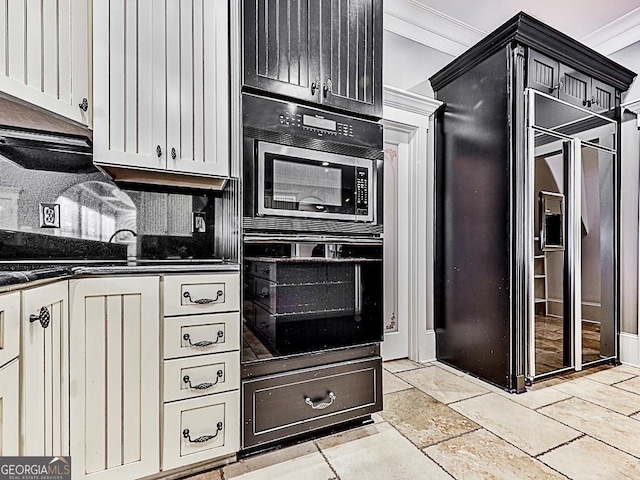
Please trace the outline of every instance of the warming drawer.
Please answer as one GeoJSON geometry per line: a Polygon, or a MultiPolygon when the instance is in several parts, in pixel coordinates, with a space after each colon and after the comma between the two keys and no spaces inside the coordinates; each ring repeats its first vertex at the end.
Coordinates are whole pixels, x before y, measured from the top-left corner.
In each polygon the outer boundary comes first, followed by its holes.
{"type": "Polygon", "coordinates": [[[380,356],[362,360],[322,366],[244,381],[242,385],[243,390],[244,414],[243,448],[249,448],[369,415],[382,409],[382,369],[380,356]]]}

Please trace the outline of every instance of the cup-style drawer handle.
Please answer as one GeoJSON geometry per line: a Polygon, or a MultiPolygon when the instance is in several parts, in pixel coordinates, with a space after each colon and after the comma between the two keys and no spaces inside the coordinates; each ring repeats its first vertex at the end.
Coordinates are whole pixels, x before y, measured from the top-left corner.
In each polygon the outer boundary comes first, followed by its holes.
{"type": "Polygon", "coordinates": [[[270,325],[270,324],[264,321],[260,323],[260,327],[263,329],[268,329],[270,325]]]}
{"type": "Polygon", "coordinates": [[[185,291],[183,295],[184,298],[188,299],[191,303],[203,305],[205,304],[209,304],[217,302],[219,298],[224,294],[223,290],[218,290],[216,293],[216,297],[215,299],[205,298],[197,299],[193,300],[189,291],[185,291]]]}
{"type": "Polygon", "coordinates": [[[223,331],[217,331],[217,337],[215,341],[205,340],[194,342],[191,341],[190,334],[186,333],[183,335],[183,339],[188,342],[190,346],[195,347],[205,347],[213,345],[218,343],[225,336],[223,331]]]}
{"type": "Polygon", "coordinates": [[[190,389],[203,390],[208,389],[216,385],[223,376],[223,370],[218,370],[216,375],[217,377],[214,383],[209,382],[199,383],[201,384],[192,385],[189,375],[185,375],[183,378],[183,382],[188,385],[190,389]]]}
{"type": "Polygon", "coordinates": [[[218,422],[216,427],[217,429],[215,435],[204,435],[194,439],[191,439],[189,429],[183,430],[183,437],[191,443],[201,443],[206,442],[213,439],[217,437],[219,432],[223,429],[223,422],[218,422]]]}
{"type": "Polygon", "coordinates": [[[41,325],[45,330],[49,326],[50,320],[50,313],[47,307],[43,306],[40,310],[38,315],[31,314],[28,320],[32,323],[38,321],[39,321],[41,325]]]}
{"type": "Polygon", "coordinates": [[[269,268],[260,268],[258,273],[267,274],[270,272],[269,268]]]}
{"type": "Polygon", "coordinates": [[[329,395],[329,402],[323,402],[319,403],[315,406],[310,398],[306,397],[305,399],[305,403],[311,407],[313,409],[317,410],[321,410],[326,408],[332,405],[336,398],[336,396],[333,392],[329,392],[328,397],[329,395]]]}

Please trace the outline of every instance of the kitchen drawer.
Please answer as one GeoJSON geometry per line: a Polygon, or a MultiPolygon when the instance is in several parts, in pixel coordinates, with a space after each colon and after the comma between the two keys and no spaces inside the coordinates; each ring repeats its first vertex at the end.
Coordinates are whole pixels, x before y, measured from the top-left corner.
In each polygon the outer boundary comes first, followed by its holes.
{"type": "Polygon", "coordinates": [[[270,314],[260,306],[255,305],[255,328],[274,348],[276,344],[276,331],[277,327],[276,318],[270,314]]]}
{"type": "Polygon", "coordinates": [[[164,312],[165,316],[233,311],[239,311],[239,273],[223,273],[211,275],[190,275],[186,276],[174,275],[164,277],[164,312]]]}
{"type": "Polygon", "coordinates": [[[254,327],[255,325],[255,306],[253,301],[245,299],[243,303],[244,304],[243,309],[243,314],[244,320],[249,326],[254,327]]]}
{"type": "Polygon", "coordinates": [[[164,401],[167,402],[198,397],[209,394],[232,390],[236,390],[240,388],[239,370],[240,360],[238,351],[232,352],[169,360],[164,361],[164,401]]]}
{"type": "Polygon", "coordinates": [[[235,454],[239,449],[240,414],[239,409],[239,392],[236,391],[165,404],[164,409],[163,462],[162,466],[164,470],[235,454]]]}
{"type": "Polygon", "coordinates": [[[8,294],[0,295],[0,367],[8,363],[19,355],[20,341],[20,293],[17,292],[8,294]]]}
{"type": "Polygon", "coordinates": [[[246,448],[267,443],[368,415],[382,409],[382,369],[380,356],[357,361],[334,364],[249,380],[243,382],[244,416],[243,447],[246,448]]]}
{"type": "Polygon", "coordinates": [[[324,282],[326,279],[326,264],[321,264],[310,262],[282,263],[261,262],[257,261],[252,263],[253,267],[251,272],[254,276],[283,284],[301,284],[313,282],[324,282]]]}
{"type": "Polygon", "coordinates": [[[240,343],[239,313],[212,314],[193,316],[164,318],[164,358],[167,359],[238,350],[240,343]]]}

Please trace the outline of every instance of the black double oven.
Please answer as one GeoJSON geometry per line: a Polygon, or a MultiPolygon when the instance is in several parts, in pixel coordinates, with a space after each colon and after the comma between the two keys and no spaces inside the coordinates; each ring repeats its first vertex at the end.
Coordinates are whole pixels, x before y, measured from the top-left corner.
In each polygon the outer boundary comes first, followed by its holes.
{"type": "Polygon", "coordinates": [[[244,455],[329,428],[368,421],[371,414],[382,409],[382,373],[379,343],[383,335],[383,250],[382,227],[383,135],[380,123],[246,92],[242,96],[243,123],[242,222],[243,343],[241,368],[243,415],[242,442],[244,455]]]}
{"type": "Polygon", "coordinates": [[[283,357],[378,342],[382,339],[382,164],[382,126],[376,122],[329,112],[285,101],[244,93],[243,99],[243,223],[244,365],[283,357]]]}

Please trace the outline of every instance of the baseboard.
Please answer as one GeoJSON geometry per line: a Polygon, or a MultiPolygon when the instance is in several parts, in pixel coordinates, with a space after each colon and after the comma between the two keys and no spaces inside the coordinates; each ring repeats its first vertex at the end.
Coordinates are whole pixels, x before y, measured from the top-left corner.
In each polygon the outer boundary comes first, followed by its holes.
{"type": "Polygon", "coordinates": [[[419,362],[424,363],[436,360],[436,335],[435,330],[425,330],[420,343],[419,362]]]}
{"type": "Polygon", "coordinates": [[[640,367],[640,338],[637,334],[620,333],[620,359],[622,363],[640,367]]]}

